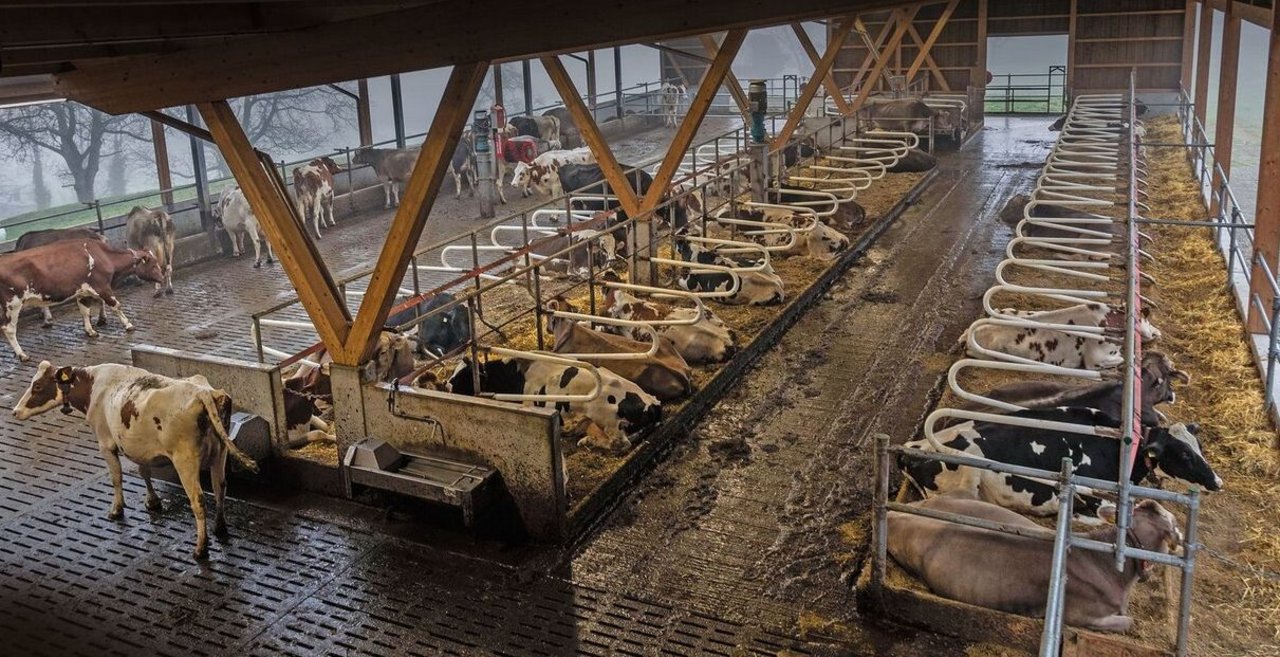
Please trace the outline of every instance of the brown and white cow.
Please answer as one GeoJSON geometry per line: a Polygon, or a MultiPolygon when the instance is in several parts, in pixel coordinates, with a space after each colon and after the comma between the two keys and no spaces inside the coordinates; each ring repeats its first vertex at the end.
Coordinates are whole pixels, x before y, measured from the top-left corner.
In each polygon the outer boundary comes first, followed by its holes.
{"type": "MultiPolygon", "coordinates": [[[[239,258],[246,250],[245,238],[248,238],[254,246],[255,256],[254,268],[260,268],[263,261],[263,244],[267,242],[254,213],[240,187],[236,186],[225,189],[213,209],[215,220],[215,228],[221,228],[227,232],[233,247],[233,256],[239,258]]],[[[266,262],[270,265],[273,261],[271,246],[267,243],[266,252],[266,262]]]]}
{"type": "MultiPolygon", "coordinates": [[[[642,299],[624,290],[609,288],[606,294],[606,303],[610,316],[619,319],[646,321],[665,320],[688,320],[697,317],[698,321],[692,324],[660,325],[655,328],[661,336],[670,342],[677,352],[690,364],[702,364],[722,362],[731,358],[736,351],[736,333],[708,308],[692,308],[674,307],[642,299]]],[[[616,327],[616,332],[630,339],[641,341],[647,340],[647,331],[640,327],[616,327]]]]}
{"type": "MultiPolygon", "coordinates": [[[[677,400],[688,396],[693,389],[690,367],[668,340],[657,336],[659,347],[656,355],[630,359],[595,358],[587,355],[578,358],[599,367],[606,367],[626,379],[635,383],[643,390],[664,402],[677,400]]],[[[553,317],[548,322],[548,328],[554,335],[554,351],[558,353],[581,354],[612,354],[629,353],[646,354],[652,343],[638,341],[592,329],[569,319],[553,317]]],[[[575,308],[560,296],[545,303],[547,311],[577,312],[575,308]]]]}
{"type": "Polygon", "coordinates": [[[199,560],[207,555],[207,532],[199,470],[208,467],[215,500],[215,535],[227,533],[224,511],[226,457],[229,453],[243,468],[256,473],[258,465],[234,445],[226,431],[233,405],[226,392],[213,388],[201,374],[179,380],[160,376],[139,368],[114,363],[83,367],[56,367],[48,361],[41,362],[31,382],[12,412],[21,421],[60,406],[63,413],[82,412],[95,434],[101,454],[107,462],[114,489],[114,500],[107,517],[115,521],[123,518],[125,505],[122,487],[121,454],[136,463],[147,487],[146,508],[158,513],[162,505],[152,486],[151,467],[171,462],[188,497],[196,522],[196,539],[193,556],[199,560]]]}
{"type": "MultiPolygon", "coordinates": [[[[90,321],[91,307],[95,301],[104,304],[114,312],[128,331],[133,329],[113,291],[113,287],[130,274],[136,275],[144,281],[157,282],[165,280],[158,259],[148,251],[116,249],[96,240],[62,241],[0,257],[0,328],[19,359],[25,362],[29,358],[17,342],[17,326],[20,312],[25,305],[40,307],[54,305],[73,299],[77,301],[83,317],[85,333],[92,337],[98,336],[90,321]]],[[[106,319],[100,316],[99,325],[106,319]]]]}
{"type": "Polygon", "coordinates": [[[172,276],[176,235],[176,228],[169,214],[161,209],[148,209],[141,206],[135,206],[128,215],[126,228],[127,232],[127,244],[130,248],[150,252],[158,262],[163,274],[163,280],[155,282],[156,290],[154,296],[158,297],[162,294],[173,294],[172,276]]]}
{"type": "Polygon", "coordinates": [[[771,251],[775,256],[784,257],[803,255],[829,260],[850,247],[850,239],[842,233],[822,223],[813,213],[796,210],[785,210],[777,208],[741,208],[735,213],[727,206],[717,213],[717,217],[726,217],[778,224],[795,229],[793,241],[792,234],[785,232],[772,232],[779,229],[762,229],[770,232],[757,231],[753,226],[741,226],[737,227],[752,240],[766,247],[787,247],[771,251]]]}
{"type": "Polygon", "coordinates": [[[309,217],[313,219],[314,232],[317,239],[321,239],[320,228],[322,224],[329,227],[337,226],[332,210],[334,191],[334,175],[342,171],[330,157],[320,157],[293,169],[294,191],[299,216],[305,226],[309,217]]]}
{"type": "Polygon", "coordinates": [[[678,85],[665,81],[660,90],[660,104],[664,127],[677,127],[677,119],[680,103],[687,98],[687,88],[682,84],[678,85]]]}
{"type": "Polygon", "coordinates": [[[391,149],[365,148],[357,151],[352,160],[353,164],[371,166],[383,186],[385,198],[385,208],[394,207],[399,205],[399,190],[396,183],[407,183],[419,154],[419,149],[391,149]]]}
{"type": "MultiPolygon", "coordinates": [[[[60,241],[71,240],[96,240],[107,244],[106,236],[94,230],[86,228],[64,228],[62,229],[47,229],[27,232],[20,236],[15,243],[13,251],[17,252],[60,241]]],[[[44,326],[48,327],[53,325],[54,320],[49,305],[41,308],[44,319],[44,326]]],[[[99,324],[105,324],[105,306],[99,305],[99,324]]]]}
{"type": "Polygon", "coordinates": [[[594,164],[596,160],[590,148],[584,147],[576,149],[548,151],[539,155],[530,163],[521,162],[516,164],[513,170],[511,185],[520,191],[522,196],[529,197],[535,191],[545,195],[559,196],[564,193],[560,183],[558,172],[563,164],[594,164]]]}
{"type": "Polygon", "coordinates": [[[508,136],[529,136],[538,138],[547,143],[548,150],[558,150],[562,149],[561,130],[561,122],[558,116],[549,113],[536,117],[516,116],[509,119],[503,131],[508,136]]]}

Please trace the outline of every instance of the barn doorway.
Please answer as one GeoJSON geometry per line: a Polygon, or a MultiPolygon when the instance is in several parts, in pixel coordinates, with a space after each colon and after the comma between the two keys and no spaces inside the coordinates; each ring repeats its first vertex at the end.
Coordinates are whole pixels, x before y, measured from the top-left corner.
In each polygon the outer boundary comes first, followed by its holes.
{"type": "Polygon", "coordinates": [[[987,114],[1059,114],[1065,112],[1068,50],[1068,36],[1064,34],[1044,34],[1031,36],[994,36],[987,39],[987,68],[991,76],[986,88],[985,109],[987,114]]]}

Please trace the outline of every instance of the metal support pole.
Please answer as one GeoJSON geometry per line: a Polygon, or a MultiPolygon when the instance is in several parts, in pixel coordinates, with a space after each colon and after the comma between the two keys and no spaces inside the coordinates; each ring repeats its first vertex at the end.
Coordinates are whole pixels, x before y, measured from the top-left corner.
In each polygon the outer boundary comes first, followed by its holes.
{"type": "Polygon", "coordinates": [[[587,53],[586,71],[587,79],[587,104],[594,119],[597,106],[597,89],[596,70],[595,51],[590,49],[587,53]]]}
{"type": "Polygon", "coordinates": [[[477,184],[481,218],[491,218],[495,216],[494,203],[496,192],[494,176],[495,156],[492,146],[492,122],[489,112],[484,110],[475,110],[472,129],[477,172],[477,184]]]}
{"type": "Polygon", "coordinates": [[[1069,556],[1071,537],[1071,522],[1073,514],[1074,488],[1071,482],[1073,463],[1071,459],[1063,458],[1061,464],[1059,483],[1059,510],[1055,534],[1049,590],[1039,656],[1044,657],[1058,657],[1061,648],[1063,612],[1067,582],[1067,560],[1069,556]]]}
{"type": "Polygon", "coordinates": [[[769,177],[768,141],[764,125],[764,119],[767,112],[767,88],[764,80],[752,80],[749,84],[748,99],[751,106],[751,145],[749,149],[750,159],[749,173],[752,200],[758,202],[766,202],[766,188],[769,177]]]}
{"type": "Polygon", "coordinates": [[[531,64],[530,60],[526,59],[521,62],[522,66],[523,98],[524,102],[523,113],[531,116],[533,107],[532,93],[531,64]]]}
{"type": "Polygon", "coordinates": [[[502,70],[502,64],[496,63],[492,65],[492,76],[494,100],[494,104],[505,106],[502,70]]]}
{"type": "Polygon", "coordinates": [[[1176,649],[1178,657],[1186,657],[1188,653],[1189,631],[1193,582],[1196,555],[1198,551],[1198,517],[1200,506],[1200,487],[1193,487],[1189,492],[1188,518],[1184,542],[1184,547],[1176,649]]]}
{"type": "Polygon", "coordinates": [[[401,83],[399,74],[394,74],[390,76],[390,82],[394,128],[397,148],[406,148],[406,138],[401,83]]]}
{"type": "MultiPolygon", "coordinates": [[[[1280,357],[1280,345],[1278,341],[1280,337],[1280,296],[1273,295],[1271,299],[1270,327],[1268,343],[1268,361],[1265,385],[1264,410],[1270,411],[1273,404],[1273,397],[1275,378],[1275,370],[1277,362],[1280,357]]],[[[1255,258],[1262,258],[1261,254],[1255,254],[1255,258]]]]}
{"type": "Polygon", "coordinates": [[[620,51],[620,47],[616,46],[613,48],[615,87],[615,105],[616,117],[620,119],[624,116],[623,97],[622,91],[623,87],[622,76],[622,67],[620,51]]]}
{"type": "MultiPolygon", "coordinates": [[[[207,172],[203,141],[190,136],[193,170],[198,208],[202,229],[206,232],[211,233],[213,229],[212,218],[209,210],[210,206],[209,202],[207,172]]],[[[188,123],[197,124],[197,114],[195,106],[189,105],[186,108],[186,118],[188,123]]]]}
{"type": "Polygon", "coordinates": [[[172,206],[174,199],[172,193],[172,182],[164,126],[155,120],[150,122],[151,127],[154,155],[157,173],[157,178],[161,191],[161,202],[167,206],[172,206]]]}
{"type": "Polygon", "coordinates": [[[889,445],[890,437],[886,434],[876,434],[874,438],[876,442],[875,483],[873,506],[874,514],[873,535],[874,547],[871,578],[871,589],[877,593],[882,590],[886,574],[887,560],[887,507],[889,492],[889,445]]]}

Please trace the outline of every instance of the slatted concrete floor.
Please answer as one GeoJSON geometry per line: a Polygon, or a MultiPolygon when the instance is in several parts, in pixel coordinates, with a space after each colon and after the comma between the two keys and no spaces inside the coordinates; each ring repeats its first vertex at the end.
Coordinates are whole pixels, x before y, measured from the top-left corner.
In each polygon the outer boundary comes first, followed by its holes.
{"type": "MultiPolygon", "coordinates": [[[[972,316],[1008,230],[994,226],[993,213],[1035,170],[1020,164],[1042,161],[1048,141],[1044,119],[992,124],[967,150],[948,158],[932,190],[786,339],[611,516],[602,530],[575,553],[485,544],[476,547],[491,560],[462,555],[465,541],[439,540],[426,528],[407,541],[375,517],[305,496],[282,504],[277,496],[255,495],[229,504],[230,540],[212,542],[212,559],[201,565],[188,558],[194,527],[180,491],[165,488],[166,512],[154,518],[141,509],[142,484],[126,476],[128,516],[123,524],[105,520],[111,490],[84,419],[52,412],[24,423],[0,419],[0,636],[11,654],[408,655],[647,655],[962,654],[963,648],[931,635],[875,625],[855,615],[849,581],[864,555],[840,541],[841,531],[856,532],[869,506],[868,431],[910,434],[937,373],[921,356],[953,338],[972,316]]],[[[177,297],[153,300],[140,288],[123,295],[140,331],[128,337],[113,323],[97,341],[87,342],[70,313],[60,313],[56,329],[22,326],[23,344],[32,355],[69,363],[124,361],[134,340],[248,358],[247,314],[290,292],[281,274],[251,271],[247,262],[219,261],[181,272],[177,297]]],[[[338,271],[374,258],[385,217],[344,225],[320,246],[338,271]]],[[[0,404],[12,407],[34,368],[0,357],[0,404]]],[[[232,483],[233,498],[247,489],[232,483]]]]}

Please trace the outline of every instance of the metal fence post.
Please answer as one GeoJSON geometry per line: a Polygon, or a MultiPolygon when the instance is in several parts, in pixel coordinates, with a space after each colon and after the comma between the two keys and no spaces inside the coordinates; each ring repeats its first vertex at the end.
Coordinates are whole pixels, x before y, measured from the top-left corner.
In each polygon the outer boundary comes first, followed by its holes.
{"type": "Polygon", "coordinates": [[[1071,520],[1073,515],[1074,487],[1071,483],[1073,461],[1068,458],[1063,458],[1059,479],[1059,511],[1057,521],[1047,604],[1045,614],[1045,622],[1039,653],[1040,657],[1058,657],[1060,650],[1063,612],[1067,576],[1066,567],[1071,541],[1071,520]]]}
{"type": "Polygon", "coordinates": [[[874,438],[876,442],[876,459],[874,463],[875,472],[873,541],[874,545],[871,579],[871,587],[874,592],[879,593],[883,588],[886,573],[887,561],[887,507],[889,488],[889,436],[885,434],[876,434],[874,438]]]}
{"type": "MultiPolygon", "coordinates": [[[[1271,305],[1270,328],[1268,339],[1268,361],[1266,373],[1264,404],[1264,410],[1270,411],[1273,405],[1272,397],[1274,390],[1275,369],[1277,361],[1280,357],[1280,346],[1276,343],[1280,335],[1280,297],[1273,288],[1273,296],[1271,305]]],[[[1260,254],[1255,254],[1255,257],[1260,257],[1260,254]]]]}
{"type": "Polygon", "coordinates": [[[103,219],[100,200],[95,199],[93,202],[98,228],[98,233],[105,235],[105,227],[103,219]]]}
{"type": "MultiPolygon", "coordinates": [[[[1234,273],[1234,263],[1237,253],[1237,242],[1236,225],[1240,220],[1240,213],[1238,207],[1233,207],[1231,215],[1231,220],[1232,226],[1226,230],[1230,231],[1228,235],[1229,245],[1226,255],[1226,289],[1231,292],[1232,286],[1232,280],[1234,273]]],[[[1220,243],[1219,235],[1222,227],[1215,227],[1215,243],[1220,243]]],[[[1221,211],[1218,219],[1221,221],[1221,211]]]]}
{"type": "MultiPolygon", "coordinates": [[[[1183,561],[1176,648],[1178,657],[1186,657],[1188,653],[1189,627],[1191,611],[1191,602],[1196,554],[1198,550],[1198,516],[1200,505],[1200,489],[1194,486],[1189,492],[1187,529],[1184,539],[1183,561]]],[[[1273,337],[1275,332],[1273,323],[1273,337]]]]}

